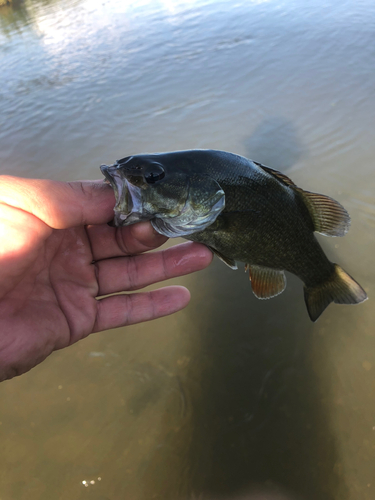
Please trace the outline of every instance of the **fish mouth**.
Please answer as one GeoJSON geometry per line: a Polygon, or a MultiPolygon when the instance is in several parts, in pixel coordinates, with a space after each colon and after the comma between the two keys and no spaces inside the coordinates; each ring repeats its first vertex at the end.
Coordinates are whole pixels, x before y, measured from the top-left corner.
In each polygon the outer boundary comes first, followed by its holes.
{"type": "Polygon", "coordinates": [[[114,226],[123,226],[137,223],[138,222],[146,220],[150,220],[151,217],[147,216],[143,213],[143,208],[141,188],[135,186],[122,176],[117,166],[100,165],[100,169],[105,178],[105,182],[110,184],[114,191],[116,202],[114,209],[115,213],[113,223],[114,226]]]}
{"type": "Polygon", "coordinates": [[[121,186],[121,177],[117,171],[116,173],[116,167],[104,165],[100,165],[100,169],[105,178],[104,182],[110,185],[113,189],[115,194],[116,200],[116,202],[119,197],[118,195],[119,191],[118,186],[121,186]]]}

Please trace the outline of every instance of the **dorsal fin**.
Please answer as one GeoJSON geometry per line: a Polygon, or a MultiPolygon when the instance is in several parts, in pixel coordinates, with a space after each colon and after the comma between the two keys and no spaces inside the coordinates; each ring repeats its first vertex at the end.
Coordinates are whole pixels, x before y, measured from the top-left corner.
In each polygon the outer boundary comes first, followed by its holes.
{"type": "Polygon", "coordinates": [[[286,278],[284,272],[281,270],[277,270],[260,266],[246,264],[250,269],[249,275],[251,282],[253,292],[258,299],[267,299],[278,295],[283,292],[286,286],[286,278]]]}
{"type": "Polygon", "coordinates": [[[327,196],[315,193],[309,192],[297,187],[295,183],[288,177],[284,174],[278,171],[265,166],[257,162],[253,162],[265,171],[275,177],[286,185],[292,188],[300,194],[309,212],[312,219],[315,231],[326,236],[344,236],[350,228],[350,217],[348,213],[342,205],[333,199],[327,196]]]}
{"type": "Polygon", "coordinates": [[[288,186],[296,187],[296,184],[287,176],[279,171],[275,170],[260,163],[255,161],[252,163],[254,163],[268,173],[272,175],[282,182],[288,186]]]}
{"type": "Polygon", "coordinates": [[[296,189],[302,197],[305,204],[308,209],[314,225],[314,230],[319,233],[326,236],[344,236],[350,228],[350,216],[343,206],[338,202],[327,196],[302,190],[303,189],[297,188],[296,189]]]}

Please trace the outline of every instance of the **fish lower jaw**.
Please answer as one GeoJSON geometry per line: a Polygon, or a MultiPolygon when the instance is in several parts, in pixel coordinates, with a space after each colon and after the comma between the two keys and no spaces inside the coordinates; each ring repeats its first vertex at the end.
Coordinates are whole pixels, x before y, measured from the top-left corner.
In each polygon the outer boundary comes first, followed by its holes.
{"type": "Polygon", "coordinates": [[[127,224],[127,220],[129,217],[130,213],[128,214],[124,214],[123,212],[119,212],[115,211],[114,220],[114,225],[118,227],[120,226],[129,225],[127,224]]]}
{"type": "Polygon", "coordinates": [[[127,213],[115,211],[114,221],[114,225],[118,227],[131,225],[134,224],[145,221],[149,221],[153,217],[141,213],[133,212],[127,213]]]}
{"type": "Polygon", "coordinates": [[[123,221],[127,220],[130,215],[130,213],[127,214],[121,213],[117,214],[116,215],[118,220],[123,221]]]}

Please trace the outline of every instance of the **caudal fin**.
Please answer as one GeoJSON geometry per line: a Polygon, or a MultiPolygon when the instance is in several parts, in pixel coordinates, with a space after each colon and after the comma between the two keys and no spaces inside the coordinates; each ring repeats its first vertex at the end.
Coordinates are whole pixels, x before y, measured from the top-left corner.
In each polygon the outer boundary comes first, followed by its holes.
{"type": "Polygon", "coordinates": [[[304,287],[304,295],[307,308],[311,320],[315,322],[331,302],[342,304],[355,304],[363,302],[367,299],[367,294],[360,285],[339,266],[335,264],[335,268],[330,278],[324,283],[314,287],[304,287]]]}

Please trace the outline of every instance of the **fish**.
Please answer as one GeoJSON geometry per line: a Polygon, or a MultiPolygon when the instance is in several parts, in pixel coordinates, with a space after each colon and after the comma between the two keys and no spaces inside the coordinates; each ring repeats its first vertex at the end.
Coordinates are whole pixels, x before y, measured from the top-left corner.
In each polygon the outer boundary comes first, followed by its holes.
{"type": "Polygon", "coordinates": [[[113,225],[120,227],[148,220],[157,232],[170,238],[179,237],[204,244],[232,269],[237,269],[237,261],[244,262],[249,275],[253,292],[258,299],[269,299],[282,293],[286,286],[285,270],[297,276],[304,282],[304,298],[310,319],[315,322],[331,302],[339,304],[356,304],[367,300],[366,290],[337,264],[328,259],[314,234],[318,233],[327,236],[340,237],[346,234],[350,225],[350,216],[342,205],[330,197],[301,189],[285,174],[260,163],[230,152],[198,149],[172,152],[127,156],[110,165],[100,166],[106,182],[112,186],[116,200],[113,225]]]}

